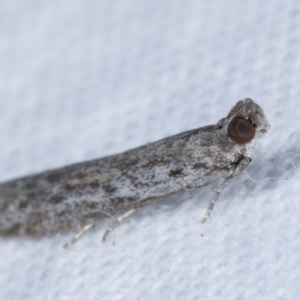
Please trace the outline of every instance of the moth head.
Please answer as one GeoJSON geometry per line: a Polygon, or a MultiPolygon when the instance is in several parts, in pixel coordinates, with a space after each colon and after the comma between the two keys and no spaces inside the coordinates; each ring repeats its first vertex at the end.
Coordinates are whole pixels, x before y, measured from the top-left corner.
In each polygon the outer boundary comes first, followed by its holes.
{"type": "Polygon", "coordinates": [[[265,116],[263,111],[260,106],[256,104],[253,100],[247,98],[247,99],[237,102],[235,106],[231,110],[226,118],[222,120],[223,126],[227,123],[227,134],[229,139],[233,142],[240,145],[250,144],[253,140],[261,138],[265,133],[269,130],[270,126],[265,116]]]}

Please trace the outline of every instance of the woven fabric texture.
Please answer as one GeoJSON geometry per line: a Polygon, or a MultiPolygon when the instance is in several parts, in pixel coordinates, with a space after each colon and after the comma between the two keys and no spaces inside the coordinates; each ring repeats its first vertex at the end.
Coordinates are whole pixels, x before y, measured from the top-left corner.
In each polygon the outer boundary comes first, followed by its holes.
{"type": "Polygon", "coordinates": [[[272,128],[254,151],[251,166],[225,189],[206,224],[199,223],[215,190],[209,187],[182,199],[176,195],[173,203],[153,205],[123,223],[109,237],[105,246],[101,245],[101,238],[110,221],[104,223],[66,251],[62,246],[73,234],[38,239],[0,239],[0,300],[71,299],[107,300],[132,299],[278,300],[298,299],[300,294],[300,220],[300,169],[300,1],[177,0],[151,1],[123,0],[29,1],[12,0],[0,2],[0,182],[5,180],[123,151],[182,131],[215,123],[226,114],[238,100],[250,97],[262,106],[272,128]]]}

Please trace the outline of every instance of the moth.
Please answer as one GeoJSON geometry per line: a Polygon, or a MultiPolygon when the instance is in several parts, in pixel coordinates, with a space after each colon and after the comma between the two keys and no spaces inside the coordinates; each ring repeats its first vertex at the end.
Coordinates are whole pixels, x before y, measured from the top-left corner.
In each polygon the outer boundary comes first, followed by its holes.
{"type": "Polygon", "coordinates": [[[76,236],[66,245],[72,244],[84,233],[97,224],[105,217],[110,217],[114,220],[110,228],[104,233],[103,242],[112,230],[125,219],[138,210],[150,203],[164,198],[165,196],[183,191],[192,191],[218,180],[220,183],[205,215],[202,220],[204,223],[209,216],[219,195],[229,181],[240,174],[250,164],[252,150],[257,141],[269,130],[270,126],[261,107],[252,100],[248,98],[236,103],[227,116],[215,124],[187,131],[122,153],[64,167],[17,179],[0,184],[0,236],[31,236],[35,237],[80,230],[76,236]]]}

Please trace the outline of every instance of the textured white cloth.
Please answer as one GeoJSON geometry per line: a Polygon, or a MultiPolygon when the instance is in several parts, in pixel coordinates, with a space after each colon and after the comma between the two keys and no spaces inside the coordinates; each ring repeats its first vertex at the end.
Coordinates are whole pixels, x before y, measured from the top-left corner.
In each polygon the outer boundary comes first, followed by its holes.
{"type": "Polygon", "coordinates": [[[160,205],[148,208],[121,225],[109,237],[106,245],[101,246],[101,237],[109,222],[105,223],[97,230],[89,233],[67,251],[61,247],[73,234],[35,240],[25,239],[0,239],[0,299],[85,299],[190,299],[271,299],[298,299],[300,294],[300,198],[300,129],[300,1],[177,0],[151,1],[126,0],[86,1],[33,1],[9,0],[0,3],[0,181],[123,151],[182,131],[215,123],[226,114],[236,102],[249,96],[262,106],[272,127],[270,131],[255,149],[252,165],[223,192],[206,225],[200,223],[214,191],[208,187],[180,205],[160,205]]]}

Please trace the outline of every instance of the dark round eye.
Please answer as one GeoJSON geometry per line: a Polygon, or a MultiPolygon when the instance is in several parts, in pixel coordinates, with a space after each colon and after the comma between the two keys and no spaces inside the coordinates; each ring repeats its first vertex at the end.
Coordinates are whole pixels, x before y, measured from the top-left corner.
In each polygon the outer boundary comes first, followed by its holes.
{"type": "Polygon", "coordinates": [[[232,120],[228,126],[228,135],[232,141],[233,141],[238,144],[245,144],[249,142],[253,139],[255,132],[255,128],[252,123],[248,120],[241,118],[237,117],[233,119],[232,120]]]}

